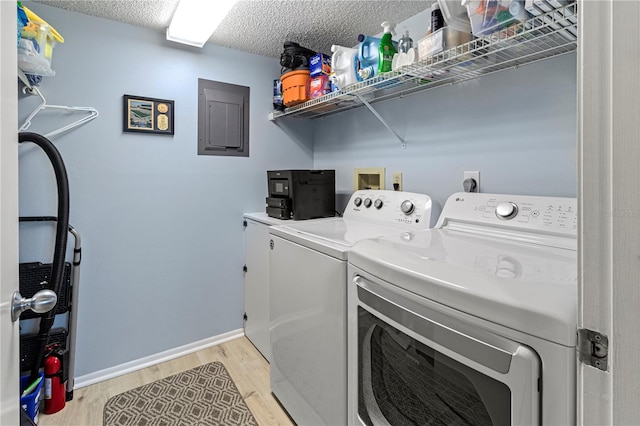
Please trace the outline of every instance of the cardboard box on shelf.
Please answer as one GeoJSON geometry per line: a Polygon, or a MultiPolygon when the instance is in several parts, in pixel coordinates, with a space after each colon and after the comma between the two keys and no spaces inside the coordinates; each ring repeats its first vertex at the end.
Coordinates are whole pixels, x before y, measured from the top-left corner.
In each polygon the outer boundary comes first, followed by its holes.
{"type": "Polygon", "coordinates": [[[315,77],[321,75],[329,75],[331,72],[331,56],[328,56],[322,53],[319,53],[312,57],[311,57],[309,62],[310,68],[310,76],[315,77]]]}
{"type": "Polygon", "coordinates": [[[331,87],[328,75],[323,74],[311,78],[309,82],[309,95],[311,99],[315,99],[331,92],[331,87]]]}

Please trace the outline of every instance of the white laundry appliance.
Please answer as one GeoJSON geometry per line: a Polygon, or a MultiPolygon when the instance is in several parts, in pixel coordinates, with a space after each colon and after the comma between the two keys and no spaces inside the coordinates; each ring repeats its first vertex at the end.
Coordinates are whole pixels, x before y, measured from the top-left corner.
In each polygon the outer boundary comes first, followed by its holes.
{"type": "Polygon", "coordinates": [[[256,212],[243,214],[244,240],[244,326],[245,335],[268,361],[270,361],[269,310],[269,226],[284,224],[288,221],[268,216],[266,212],[256,212]]]}
{"type": "Polygon", "coordinates": [[[348,324],[349,342],[349,423],[357,425],[457,424],[490,425],[575,425],[576,395],[575,382],[577,327],[577,288],[576,199],[568,198],[459,193],[450,196],[434,229],[381,238],[357,243],[349,254],[348,324]]]}
{"type": "Polygon", "coordinates": [[[355,243],[363,239],[427,228],[431,225],[432,202],[429,196],[423,194],[377,190],[363,190],[353,194],[342,217],[295,222],[270,228],[270,328],[271,362],[270,380],[271,390],[296,423],[300,425],[345,425],[347,421],[347,266],[348,252],[355,243]]]}

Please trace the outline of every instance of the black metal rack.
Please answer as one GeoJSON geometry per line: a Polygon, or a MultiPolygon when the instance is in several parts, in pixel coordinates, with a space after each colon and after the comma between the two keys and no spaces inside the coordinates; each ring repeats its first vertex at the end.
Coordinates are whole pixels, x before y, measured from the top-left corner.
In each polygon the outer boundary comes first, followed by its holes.
{"type": "MultiPolygon", "coordinates": [[[[79,293],[79,269],[81,261],[81,242],[80,235],[73,226],[69,225],[68,231],[75,239],[72,262],[65,262],[61,289],[55,309],[55,315],[67,315],[66,327],[57,327],[51,330],[49,344],[57,343],[60,348],[68,351],[68,362],[64,367],[68,376],[66,388],[66,401],[72,400],[73,396],[75,357],[78,297],[79,293]]],[[[40,290],[48,288],[51,271],[51,264],[36,262],[20,263],[19,270],[19,290],[23,297],[31,297],[40,290]]],[[[20,368],[22,372],[30,370],[33,364],[37,349],[36,338],[38,333],[26,333],[20,335],[20,368]]],[[[35,217],[19,217],[20,222],[56,222],[58,218],[51,216],[39,216],[35,217]]],[[[20,321],[38,319],[41,315],[28,310],[21,314],[20,321]]]]}

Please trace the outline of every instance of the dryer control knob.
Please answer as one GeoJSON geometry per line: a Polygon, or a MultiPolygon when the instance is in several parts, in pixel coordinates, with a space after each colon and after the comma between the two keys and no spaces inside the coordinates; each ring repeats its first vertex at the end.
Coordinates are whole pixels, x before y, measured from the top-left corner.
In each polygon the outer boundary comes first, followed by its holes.
{"type": "Polygon", "coordinates": [[[376,209],[380,209],[383,205],[383,201],[381,199],[377,199],[374,203],[374,205],[376,209]]]}
{"type": "Polygon", "coordinates": [[[355,206],[358,207],[362,204],[362,199],[360,197],[356,197],[354,201],[355,206]]]}
{"type": "Polygon", "coordinates": [[[502,220],[509,220],[515,217],[518,212],[518,208],[516,204],[511,202],[501,202],[496,206],[495,213],[498,218],[502,220]]]}
{"type": "Polygon", "coordinates": [[[366,208],[369,208],[372,204],[372,202],[370,198],[366,198],[364,201],[364,204],[366,208]]]}
{"type": "Polygon", "coordinates": [[[406,200],[402,202],[400,207],[402,212],[407,215],[409,215],[414,212],[415,208],[413,202],[409,200],[406,200]]]}

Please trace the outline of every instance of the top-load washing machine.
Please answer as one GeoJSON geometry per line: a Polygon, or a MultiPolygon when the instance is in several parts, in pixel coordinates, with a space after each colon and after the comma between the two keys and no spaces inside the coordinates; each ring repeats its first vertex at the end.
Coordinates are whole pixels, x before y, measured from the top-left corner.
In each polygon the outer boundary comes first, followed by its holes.
{"type": "Polygon", "coordinates": [[[345,425],[347,421],[347,328],[346,324],[347,278],[347,261],[349,251],[354,244],[362,239],[428,228],[431,224],[432,203],[430,197],[423,194],[377,190],[366,190],[353,193],[342,217],[295,222],[270,228],[270,334],[271,354],[270,377],[271,391],[298,425],[345,425]]]}
{"type": "Polygon", "coordinates": [[[436,226],[432,229],[359,242],[349,254],[348,323],[349,346],[349,424],[360,425],[458,424],[463,425],[575,425],[576,396],[577,286],[576,199],[566,198],[458,193],[448,199],[436,226]]]}

